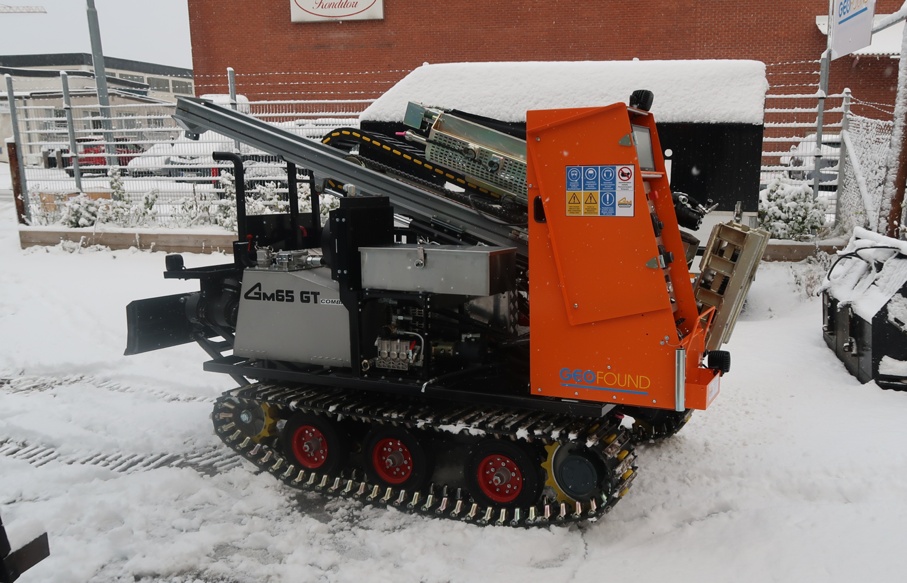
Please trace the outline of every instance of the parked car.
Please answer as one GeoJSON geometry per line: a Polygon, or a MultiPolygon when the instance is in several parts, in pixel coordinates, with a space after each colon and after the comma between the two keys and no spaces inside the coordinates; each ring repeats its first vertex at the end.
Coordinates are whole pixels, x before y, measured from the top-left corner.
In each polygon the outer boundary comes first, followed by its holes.
{"type": "MultiPolygon", "coordinates": [[[[107,174],[108,161],[103,136],[97,135],[76,138],[78,150],[80,171],[83,175],[88,174],[107,174]]],[[[125,137],[114,137],[116,165],[123,167],[127,166],[131,161],[144,152],[144,148],[125,137]]],[[[60,159],[69,176],[74,176],[74,170],[72,166],[72,157],[68,148],[60,149],[60,159]]]]}
{"type": "MultiPolygon", "coordinates": [[[[221,171],[225,166],[214,161],[212,154],[217,151],[233,152],[235,145],[233,141],[217,133],[208,131],[201,134],[198,140],[191,140],[181,135],[169,142],[156,144],[141,155],[131,160],[127,167],[128,175],[135,178],[150,177],[165,177],[174,178],[181,182],[210,182],[216,184],[221,171]]],[[[286,166],[261,152],[241,144],[241,155],[245,163],[246,188],[250,189],[267,182],[276,182],[281,187],[286,187],[286,166]]]]}
{"type": "MultiPolygon", "coordinates": [[[[782,157],[780,161],[781,165],[791,168],[785,171],[787,177],[794,180],[812,181],[815,169],[815,158],[817,139],[816,134],[810,134],[797,144],[791,147],[791,155],[782,157]]],[[[821,151],[822,157],[819,164],[819,189],[825,191],[833,191],[837,189],[839,161],[841,150],[841,136],[837,134],[823,134],[821,151]]]]}

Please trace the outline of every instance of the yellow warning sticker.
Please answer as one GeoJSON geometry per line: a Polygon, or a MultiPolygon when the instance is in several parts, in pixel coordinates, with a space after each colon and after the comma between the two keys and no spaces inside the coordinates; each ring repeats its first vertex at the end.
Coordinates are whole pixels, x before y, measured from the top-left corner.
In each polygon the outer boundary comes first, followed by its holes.
{"type": "Polygon", "coordinates": [[[583,212],[582,193],[573,191],[567,191],[566,196],[566,212],[567,216],[582,216],[583,212]]]}
{"type": "Polygon", "coordinates": [[[589,191],[587,192],[583,192],[583,216],[600,216],[599,207],[599,192],[595,191],[589,191]]]}

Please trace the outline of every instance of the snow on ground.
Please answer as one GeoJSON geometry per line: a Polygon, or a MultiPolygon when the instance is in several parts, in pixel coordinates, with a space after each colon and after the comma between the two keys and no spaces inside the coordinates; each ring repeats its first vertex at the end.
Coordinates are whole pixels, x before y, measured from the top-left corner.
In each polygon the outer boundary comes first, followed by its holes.
{"type": "Polygon", "coordinates": [[[381,96],[360,115],[360,120],[402,122],[408,102],[413,101],[436,107],[456,109],[509,122],[523,122],[529,110],[604,106],[619,102],[627,103],[633,90],[646,89],[654,92],[652,112],[658,122],[738,123],[763,124],[764,97],[768,88],[764,63],[744,60],[676,60],[661,61],[512,62],[427,64],[417,68],[381,96]]]}
{"type": "MultiPolygon", "coordinates": [[[[0,510],[15,545],[44,528],[49,533],[52,556],[21,578],[22,582],[321,582],[374,581],[459,583],[517,581],[552,583],[601,580],[701,582],[902,581],[907,565],[902,547],[907,533],[907,428],[907,392],[884,391],[851,378],[820,338],[820,303],[803,290],[816,284],[822,270],[805,265],[764,264],[730,346],[734,361],[717,401],[670,441],[639,447],[640,476],[625,499],[603,521],[579,527],[519,530],[428,519],[292,491],[218,448],[208,417],[213,397],[232,386],[227,377],[200,371],[205,355],[194,345],[125,358],[125,306],[130,300],[190,290],[192,283],[162,280],[163,254],[132,251],[18,249],[11,199],[0,197],[0,256],[4,257],[0,293],[0,441],[34,448],[33,453],[0,453],[0,510]],[[114,459],[120,455],[142,462],[130,469],[114,459]]],[[[189,265],[226,261],[225,256],[186,256],[189,265]]]]}
{"type": "Polygon", "coordinates": [[[0,191],[7,190],[11,190],[12,186],[10,170],[9,164],[0,162],[0,191]]]}

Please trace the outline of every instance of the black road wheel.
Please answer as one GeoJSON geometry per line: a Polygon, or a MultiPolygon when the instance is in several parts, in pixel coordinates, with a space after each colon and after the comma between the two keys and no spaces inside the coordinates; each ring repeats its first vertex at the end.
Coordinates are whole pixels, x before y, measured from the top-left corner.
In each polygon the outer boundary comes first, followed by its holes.
{"type": "Polygon", "coordinates": [[[411,490],[420,489],[432,475],[433,467],[433,459],[429,449],[424,446],[417,434],[398,427],[378,427],[370,432],[365,438],[362,452],[366,472],[370,479],[383,486],[411,490]]]}
{"type": "Polygon", "coordinates": [[[288,420],[282,432],[282,439],[285,453],[292,463],[300,467],[326,474],[333,474],[345,465],[349,456],[349,437],[336,423],[326,418],[308,413],[298,413],[288,420]]]}
{"type": "Polygon", "coordinates": [[[572,500],[586,503],[593,498],[608,497],[612,493],[616,480],[608,465],[597,453],[577,444],[567,444],[557,448],[552,457],[551,464],[554,482],[561,492],[572,500]]]}
{"type": "Polygon", "coordinates": [[[482,442],[473,448],[470,452],[465,465],[465,476],[471,493],[478,503],[488,505],[527,506],[535,503],[541,494],[544,480],[537,452],[526,444],[521,443],[490,439],[482,442]]]}

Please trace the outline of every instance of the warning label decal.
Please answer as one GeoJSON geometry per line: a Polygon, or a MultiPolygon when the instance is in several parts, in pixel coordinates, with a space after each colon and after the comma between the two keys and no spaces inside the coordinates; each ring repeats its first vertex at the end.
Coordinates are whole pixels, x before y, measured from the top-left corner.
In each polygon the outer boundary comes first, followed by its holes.
{"type": "Polygon", "coordinates": [[[599,165],[595,166],[566,166],[566,216],[577,216],[630,217],[634,216],[635,196],[635,165],[599,165]]]}
{"type": "Polygon", "coordinates": [[[583,216],[595,216],[599,215],[599,192],[595,191],[583,192],[583,216]]]}
{"type": "Polygon", "coordinates": [[[583,206],[581,197],[583,192],[567,191],[567,201],[566,205],[567,211],[567,216],[582,216],[583,206]]]}

